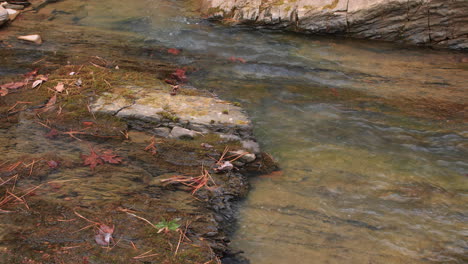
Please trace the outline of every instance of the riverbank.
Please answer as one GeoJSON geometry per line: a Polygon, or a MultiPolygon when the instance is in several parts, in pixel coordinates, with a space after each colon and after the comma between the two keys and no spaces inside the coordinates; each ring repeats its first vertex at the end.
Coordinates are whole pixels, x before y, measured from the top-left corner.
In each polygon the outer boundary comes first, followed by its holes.
{"type": "Polygon", "coordinates": [[[268,171],[274,166],[269,157],[261,154],[254,140],[250,121],[238,104],[222,100],[209,92],[190,86],[187,82],[195,68],[183,68],[171,63],[181,51],[163,46],[149,50],[142,47],[128,46],[128,39],[137,38],[131,34],[96,30],[81,31],[79,27],[65,25],[57,31],[45,18],[55,13],[52,5],[35,12],[21,14],[20,19],[2,30],[2,94],[0,98],[2,159],[0,175],[3,181],[1,258],[4,263],[54,263],[58,262],[95,263],[218,263],[222,257],[230,256],[229,235],[235,228],[236,204],[249,191],[247,176],[268,171]],[[40,34],[45,41],[40,45],[15,39],[19,34],[40,34]],[[128,56],[129,52],[150,52],[154,55],[137,60],[128,56]]]}
{"type": "Polygon", "coordinates": [[[265,1],[255,0],[233,1],[202,0],[200,6],[201,11],[209,18],[220,20],[228,24],[245,24],[260,28],[282,29],[297,32],[369,39],[436,47],[464,50],[468,50],[468,22],[466,18],[468,7],[468,2],[461,0],[454,1],[434,0],[427,0],[423,1],[415,0],[377,0],[373,1],[351,0],[307,0],[265,1]]]}

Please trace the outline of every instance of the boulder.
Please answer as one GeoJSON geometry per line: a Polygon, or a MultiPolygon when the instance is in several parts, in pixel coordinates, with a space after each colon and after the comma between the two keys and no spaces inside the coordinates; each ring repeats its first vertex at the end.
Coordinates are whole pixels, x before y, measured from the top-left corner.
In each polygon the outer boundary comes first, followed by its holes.
{"type": "Polygon", "coordinates": [[[362,38],[401,42],[414,44],[442,46],[457,49],[468,49],[468,18],[468,1],[464,0],[330,0],[276,0],[272,1],[254,0],[202,0],[201,11],[212,18],[222,18],[239,23],[253,24],[264,27],[279,28],[303,32],[340,35],[362,38]]]}

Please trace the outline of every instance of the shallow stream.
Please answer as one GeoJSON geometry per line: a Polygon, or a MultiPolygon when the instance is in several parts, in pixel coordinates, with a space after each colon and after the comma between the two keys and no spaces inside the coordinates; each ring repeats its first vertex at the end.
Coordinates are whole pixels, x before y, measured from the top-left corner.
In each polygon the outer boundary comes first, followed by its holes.
{"type": "MultiPolygon", "coordinates": [[[[233,245],[243,251],[253,264],[314,263],[465,263],[468,259],[468,155],[467,105],[468,54],[452,51],[441,51],[376,42],[317,37],[239,27],[226,27],[199,19],[190,2],[163,0],[136,0],[66,1],[48,6],[55,10],[47,23],[60,32],[59,24],[76,25],[78,32],[93,28],[134,33],[141,38],[138,44],[129,40],[128,46],[179,48],[183,53],[167,58],[183,66],[191,66],[199,69],[187,76],[193,86],[215,92],[224,98],[239,102],[247,109],[255,124],[255,134],[263,149],[277,159],[282,170],[252,180],[252,190],[240,210],[239,227],[233,238],[233,245]]],[[[66,52],[64,45],[44,45],[43,50],[66,52]]],[[[152,53],[142,51],[132,55],[151,60],[152,53]]],[[[71,42],[67,48],[86,51],[88,45],[74,46],[71,42]]]]}

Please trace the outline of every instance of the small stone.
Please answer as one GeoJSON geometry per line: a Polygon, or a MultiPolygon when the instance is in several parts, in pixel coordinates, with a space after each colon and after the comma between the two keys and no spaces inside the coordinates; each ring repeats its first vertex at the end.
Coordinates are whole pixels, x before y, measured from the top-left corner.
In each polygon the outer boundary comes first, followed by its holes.
{"type": "Polygon", "coordinates": [[[193,139],[197,134],[196,132],[191,130],[176,126],[174,126],[170,134],[171,139],[172,138],[185,139],[193,139]]]}
{"type": "Polygon", "coordinates": [[[207,143],[201,143],[201,147],[209,149],[214,147],[213,146],[207,143]]]}
{"type": "Polygon", "coordinates": [[[224,162],[224,163],[214,168],[215,171],[218,172],[231,171],[234,167],[234,166],[231,162],[227,161],[224,162]]]}
{"type": "Polygon", "coordinates": [[[241,141],[243,148],[247,149],[253,152],[254,153],[260,153],[260,147],[258,143],[252,140],[244,140],[246,141],[241,141]]]}
{"type": "Polygon", "coordinates": [[[171,129],[166,127],[161,127],[157,128],[154,128],[152,131],[153,134],[157,136],[167,138],[169,137],[171,133],[171,129]]]}
{"type": "Polygon", "coordinates": [[[235,151],[230,151],[229,154],[230,156],[234,156],[234,158],[240,156],[239,161],[246,163],[250,163],[254,161],[255,161],[256,157],[255,154],[253,154],[243,150],[239,150],[235,151]]]}
{"type": "Polygon", "coordinates": [[[17,37],[18,39],[27,41],[32,42],[38,44],[42,44],[42,39],[40,35],[34,34],[36,35],[31,35],[21,36],[17,37]]]}

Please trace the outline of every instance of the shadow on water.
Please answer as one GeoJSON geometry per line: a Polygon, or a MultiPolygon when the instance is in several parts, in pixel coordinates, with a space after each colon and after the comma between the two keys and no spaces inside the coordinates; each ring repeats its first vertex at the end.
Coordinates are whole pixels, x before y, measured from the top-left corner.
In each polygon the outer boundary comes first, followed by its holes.
{"type": "MultiPolygon", "coordinates": [[[[466,85],[468,70],[465,53],[400,46],[386,43],[315,37],[248,29],[240,27],[228,28],[198,19],[191,8],[184,8],[185,1],[142,0],[130,2],[107,0],[68,5],[69,0],[55,5],[54,23],[76,24],[81,31],[93,28],[133,33],[132,37],[121,36],[129,57],[141,59],[141,66],[155,57],[197,69],[188,76],[194,86],[216,92],[226,98],[242,103],[254,120],[256,136],[264,149],[278,159],[283,171],[252,180],[253,189],[240,212],[239,228],[232,242],[255,264],[278,263],[461,263],[467,262],[468,162],[466,119],[468,96],[466,85]],[[182,49],[181,55],[172,56],[160,51],[169,48],[182,49]],[[233,62],[232,57],[246,60],[233,62]]],[[[23,58],[20,50],[15,58],[19,67],[42,56],[23,58]]],[[[11,67],[1,67],[1,74],[16,73],[18,69],[11,67]]],[[[116,57],[122,55],[108,50],[105,56],[116,57]]],[[[60,49],[64,43],[49,49],[60,49]]]]}

